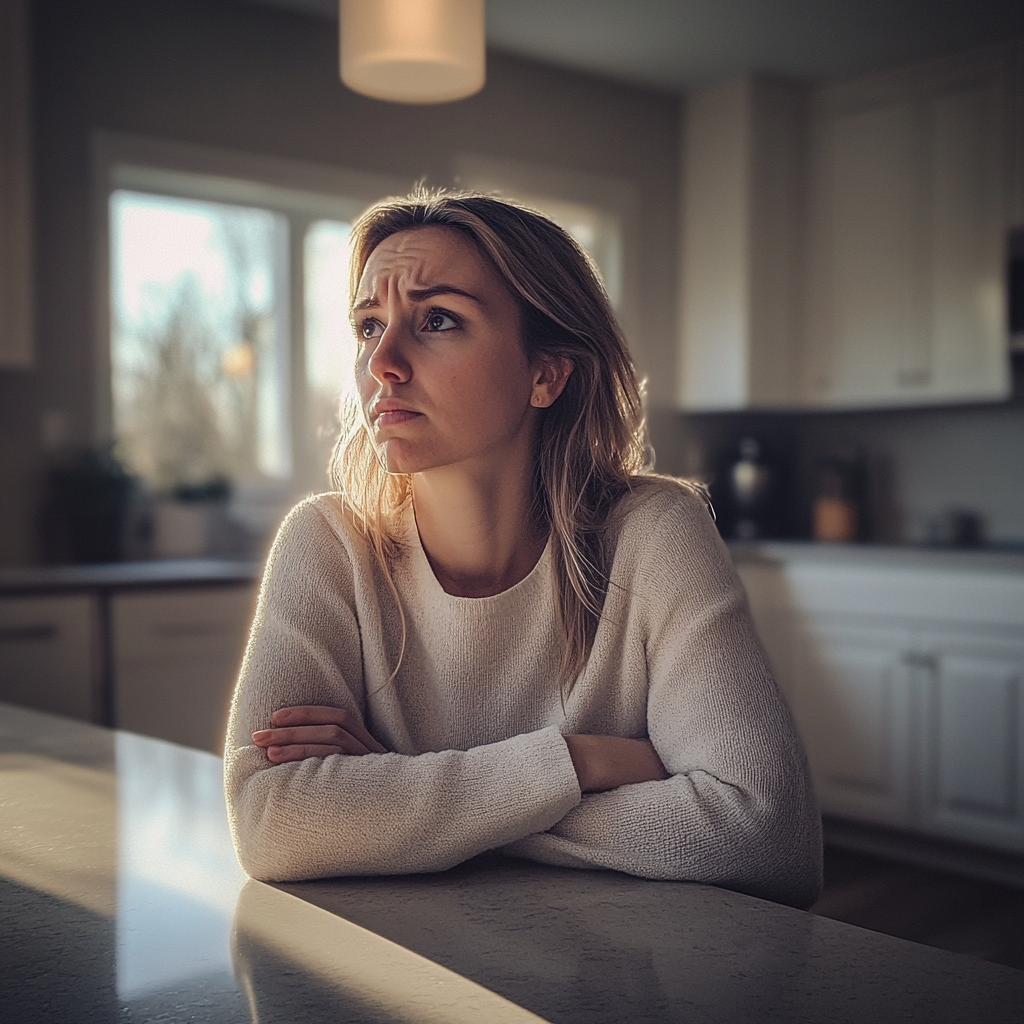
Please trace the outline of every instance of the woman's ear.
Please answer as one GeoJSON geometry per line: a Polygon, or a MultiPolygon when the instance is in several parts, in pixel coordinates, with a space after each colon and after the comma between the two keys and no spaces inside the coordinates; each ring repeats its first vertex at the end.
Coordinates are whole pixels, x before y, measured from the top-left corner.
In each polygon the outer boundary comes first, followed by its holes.
{"type": "Polygon", "coordinates": [[[565,357],[541,354],[537,357],[531,399],[531,405],[542,409],[551,406],[561,394],[574,367],[572,361],[565,357]]]}

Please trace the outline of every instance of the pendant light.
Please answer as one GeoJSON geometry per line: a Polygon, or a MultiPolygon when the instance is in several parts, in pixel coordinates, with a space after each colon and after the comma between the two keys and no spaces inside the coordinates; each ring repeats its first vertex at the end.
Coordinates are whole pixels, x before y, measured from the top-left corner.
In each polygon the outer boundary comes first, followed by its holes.
{"type": "Polygon", "coordinates": [[[400,103],[419,104],[449,102],[477,93],[485,82],[484,0],[340,0],[340,68],[342,81],[352,90],[374,98],[400,103]]]}

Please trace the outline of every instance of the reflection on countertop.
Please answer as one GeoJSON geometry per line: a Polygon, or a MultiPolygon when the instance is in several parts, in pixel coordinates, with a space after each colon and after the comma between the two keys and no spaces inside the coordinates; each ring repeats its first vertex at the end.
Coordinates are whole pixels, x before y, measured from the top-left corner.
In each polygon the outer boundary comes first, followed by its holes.
{"type": "Polygon", "coordinates": [[[0,935],[0,994],[6,1019],[33,1022],[295,1022],[526,1022],[785,1021],[1017,1021],[1024,1007],[1024,980],[1019,972],[891,938],[706,885],[644,881],[610,872],[572,871],[487,855],[445,873],[410,877],[340,879],[276,886],[245,879],[236,863],[226,822],[219,760],[212,755],[0,704],[0,890],[5,926],[0,935]]]}

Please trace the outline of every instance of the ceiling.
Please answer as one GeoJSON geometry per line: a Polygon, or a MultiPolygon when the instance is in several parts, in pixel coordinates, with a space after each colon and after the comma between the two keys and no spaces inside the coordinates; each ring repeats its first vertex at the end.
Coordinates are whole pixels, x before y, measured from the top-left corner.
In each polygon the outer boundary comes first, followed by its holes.
{"type": "MultiPolygon", "coordinates": [[[[703,81],[753,72],[814,81],[903,64],[1024,33],[1024,3],[1019,0],[487,0],[487,40],[495,49],[636,84],[677,91],[703,81]]],[[[247,0],[336,19],[338,0],[247,0]]]]}

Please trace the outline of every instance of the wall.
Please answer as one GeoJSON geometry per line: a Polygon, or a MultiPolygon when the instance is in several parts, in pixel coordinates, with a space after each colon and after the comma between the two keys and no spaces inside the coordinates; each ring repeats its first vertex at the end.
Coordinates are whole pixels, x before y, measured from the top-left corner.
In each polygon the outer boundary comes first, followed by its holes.
{"type": "Polygon", "coordinates": [[[461,151],[625,179],[638,187],[644,243],[636,358],[653,381],[670,383],[673,375],[676,193],[679,102],[675,97],[497,54],[489,55],[488,84],[478,97],[439,107],[402,107],[362,98],[346,90],[338,80],[336,25],[325,20],[223,0],[90,0],[37,0],[34,11],[38,359],[32,371],[0,371],[0,565],[27,564],[39,558],[36,518],[49,446],[92,439],[96,417],[93,405],[93,291],[90,138],[95,130],[120,131],[358,169],[448,184],[453,154],[461,151]]]}

